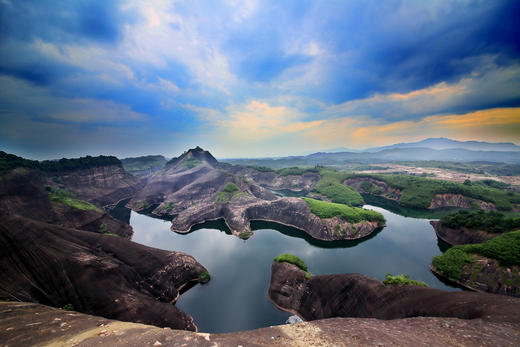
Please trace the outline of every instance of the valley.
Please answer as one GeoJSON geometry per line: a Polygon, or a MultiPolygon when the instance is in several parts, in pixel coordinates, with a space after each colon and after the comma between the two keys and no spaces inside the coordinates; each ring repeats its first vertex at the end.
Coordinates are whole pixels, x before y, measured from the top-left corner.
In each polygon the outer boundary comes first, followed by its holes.
{"type": "Polygon", "coordinates": [[[231,333],[285,324],[294,313],[305,321],[339,317],[377,318],[387,320],[412,319],[416,316],[452,317],[463,320],[483,317],[465,309],[471,306],[477,310],[491,303],[501,308],[490,311],[482,324],[508,324],[517,320],[513,308],[518,304],[520,267],[518,258],[503,256],[516,253],[520,200],[516,176],[460,173],[461,166],[433,169],[431,165],[448,166],[442,163],[413,162],[413,167],[402,163],[382,163],[274,167],[247,165],[220,161],[197,146],[170,160],[158,155],[120,160],[114,157],[89,157],[42,162],[28,160],[2,152],[0,159],[1,252],[0,265],[8,276],[0,280],[0,297],[4,300],[38,303],[122,321],[211,333],[231,333]],[[301,259],[309,267],[302,278],[286,261],[273,262],[280,254],[301,259]],[[354,305],[343,296],[362,291],[368,296],[354,305]],[[387,311],[376,309],[378,303],[398,296],[387,311]],[[462,299],[472,304],[453,307],[452,301],[462,299]],[[417,304],[432,296],[436,298],[430,306],[417,304]],[[392,274],[398,285],[384,282],[392,274]],[[493,293],[476,296],[466,290],[493,293]],[[444,176],[433,174],[433,170],[443,170],[444,176]],[[335,284],[326,288],[319,281],[335,284]],[[417,282],[430,288],[419,289],[417,282]]]}

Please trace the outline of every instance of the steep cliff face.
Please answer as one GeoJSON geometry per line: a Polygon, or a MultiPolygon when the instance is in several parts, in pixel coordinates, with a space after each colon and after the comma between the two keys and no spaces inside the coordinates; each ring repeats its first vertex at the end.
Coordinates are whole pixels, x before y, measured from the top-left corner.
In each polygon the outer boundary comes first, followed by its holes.
{"type": "Polygon", "coordinates": [[[99,232],[103,223],[106,227],[106,232],[116,234],[122,237],[129,238],[132,236],[132,228],[127,224],[113,218],[102,209],[91,205],[91,209],[81,209],[75,208],[57,201],[51,201],[49,192],[44,188],[48,183],[55,184],[52,180],[50,180],[38,170],[16,169],[4,175],[0,181],[0,215],[16,214],[32,219],[62,226],[95,232],[99,232]]]}
{"type": "Polygon", "coordinates": [[[120,165],[113,165],[68,171],[58,172],[54,174],[55,179],[63,183],[66,188],[79,195],[84,199],[99,206],[103,206],[116,203],[121,200],[132,196],[144,186],[144,182],[124,172],[124,168],[120,165]]]}
{"type": "Polygon", "coordinates": [[[452,245],[469,244],[481,243],[499,235],[499,234],[490,233],[482,230],[475,230],[462,227],[455,229],[448,228],[442,225],[440,221],[430,221],[430,223],[433,227],[438,237],[444,241],[452,245]]]}
{"type": "Polygon", "coordinates": [[[397,201],[401,198],[402,191],[387,184],[386,182],[367,177],[358,177],[354,178],[349,178],[343,183],[354,188],[360,193],[368,193],[381,196],[387,199],[397,201]],[[373,191],[367,192],[362,186],[363,182],[367,182],[373,185],[373,191]]]}
{"type": "Polygon", "coordinates": [[[472,208],[479,208],[485,210],[496,210],[496,207],[493,203],[467,197],[463,195],[459,194],[436,194],[432,200],[429,209],[434,209],[446,207],[472,208]]]}
{"type": "Polygon", "coordinates": [[[271,270],[271,279],[268,295],[275,305],[284,310],[295,313],[306,320],[313,320],[334,317],[358,317],[384,319],[394,319],[419,316],[428,317],[451,317],[463,319],[480,319],[492,322],[507,322],[512,323],[520,321],[520,299],[483,293],[461,292],[449,292],[425,287],[385,285],[380,282],[359,274],[344,274],[306,277],[305,273],[296,266],[288,263],[281,263],[273,262],[271,270]]]}
{"type": "Polygon", "coordinates": [[[2,216],[0,228],[0,279],[0,298],[14,300],[37,302],[61,308],[69,303],[78,311],[126,321],[139,322],[180,329],[195,330],[192,318],[172,305],[177,299],[180,289],[190,282],[197,282],[201,272],[206,270],[193,257],[179,252],[168,252],[143,246],[118,237],[97,234],[35,221],[15,215],[2,216]]]}

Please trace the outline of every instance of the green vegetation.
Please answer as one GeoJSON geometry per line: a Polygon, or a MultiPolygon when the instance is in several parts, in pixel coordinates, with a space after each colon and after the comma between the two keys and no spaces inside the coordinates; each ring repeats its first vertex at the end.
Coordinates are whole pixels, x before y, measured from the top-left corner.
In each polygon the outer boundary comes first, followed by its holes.
{"type": "Polygon", "coordinates": [[[175,206],[173,202],[170,201],[168,202],[163,206],[166,211],[169,212],[175,208],[175,206]]]}
{"type": "Polygon", "coordinates": [[[201,161],[195,158],[191,157],[186,159],[182,162],[182,165],[188,169],[191,169],[201,164],[201,161]]]}
{"type": "Polygon", "coordinates": [[[506,191],[490,187],[484,184],[476,184],[466,185],[458,183],[407,175],[379,174],[348,174],[348,178],[364,177],[382,181],[395,188],[402,190],[402,194],[399,200],[400,205],[410,207],[427,209],[436,194],[460,194],[470,198],[478,199],[484,201],[494,203],[498,210],[508,211],[512,209],[512,203],[516,203],[520,202],[520,194],[506,191]]]}
{"type": "Polygon", "coordinates": [[[385,279],[383,282],[384,284],[395,285],[413,285],[427,287],[429,286],[425,283],[420,281],[413,280],[407,275],[402,274],[400,275],[394,276],[390,274],[387,274],[385,279]]]}
{"type": "Polygon", "coordinates": [[[283,168],[276,171],[280,176],[297,175],[301,175],[305,173],[310,172],[319,173],[319,169],[315,167],[310,168],[300,167],[290,167],[288,168],[283,168]]]}
{"type": "Polygon", "coordinates": [[[386,222],[382,214],[374,211],[361,208],[353,207],[342,204],[332,203],[327,202],[304,197],[303,199],[306,201],[310,208],[312,213],[321,218],[331,218],[336,216],[350,223],[356,223],[364,221],[378,222],[380,226],[386,222]]]}
{"type": "Polygon", "coordinates": [[[149,206],[147,201],[143,200],[136,202],[136,207],[141,210],[142,209],[146,210],[149,206]]]}
{"type": "Polygon", "coordinates": [[[215,201],[215,204],[224,203],[229,201],[235,194],[240,192],[240,188],[235,184],[231,182],[228,182],[223,188],[221,192],[219,192],[215,201]]]}
{"type": "Polygon", "coordinates": [[[284,253],[274,258],[274,261],[279,262],[277,263],[286,262],[295,265],[305,272],[306,276],[307,279],[311,277],[311,275],[308,271],[307,265],[304,262],[304,261],[297,256],[292,254],[284,253]]]}
{"type": "Polygon", "coordinates": [[[48,160],[39,162],[34,160],[30,160],[0,151],[0,173],[8,171],[18,167],[37,169],[47,172],[67,171],[70,170],[85,169],[110,165],[121,165],[121,161],[117,158],[113,156],[101,156],[93,157],[89,156],[73,159],[68,159],[64,158],[56,161],[52,161],[48,160]]]}
{"type": "Polygon", "coordinates": [[[252,235],[252,233],[247,231],[244,231],[240,233],[239,236],[241,239],[245,240],[249,239],[252,235]]]}
{"type": "Polygon", "coordinates": [[[359,193],[351,187],[343,185],[343,181],[347,178],[348,174],[329,169],[321,169],[320,172],[321,179],[317,183],[311,191],[323,195],[332,200],[332,202],[354,206],[362,206],[364,202],[363,199],[359,193]]]}
{"type": "Polygon", "coordinates": [[[462,272],[462,268],[467,264],[471,263],[473,259],[470,254],[466,253],[465,250],[461,249],[460,246],[456,246],[451,248],[442,255],[434,257],[432,261],[432,265],[442,274],[448,278],[457,280],[461,279],[462,272]]]}
{"type": "Polygon", "coordinates": [[[126,158],[121,160],[123,167],[126,172],[133,173],[140,171],[151,170],[153,171],[161,169],[166,163],[166,159],[160,155],[150,155],[146,156],[131,158],[126,158]]]}
{"type": "Polygon", "coordinates": [[[246,167],[262,172],[275,172],[275,170],[269,167],[263,166],[259,166],[249,165],[246,167]]]}
{"type": "Polygon", "coordinates": [[[105,234],[109,233],[109,231],[107,225],[104,223],[103,222],[100,226],[100,227],[98,231],[100,233],[105,234]]]}
{"type": "Polygon", "coordinates": [[[69,304],[64,305],[62,308],[63,310],[74,311],[75,309],[73,305],[69,303],[69,304]]]}
{"type": "Polygon", "coordinates": [[[507,218],[501,213],[493,211],[486,212],[482,210],[477,211],[461,211],[445,216],[440,219],[442,225],[449,228],[454,228],[465,227],[471,229],[475,229],[487,231],[493,233],[501,233],[511,231],[520,228],[520,218],[507,218]]]}
{"type": "Polygon", "coordinates": [[[202,284],[208,283],[211,277],[208,271],[207,270],[203,270],[199,275],[199,282],[202,284]]]}
{"type": "Polygon", "coordinates": [[[460,245],[451,248],[442,255],[433,258],[432,263],[435,268],[443,275],[451,279],[460,280],[463,266],[473,262],[474,260],[471,254],[474,254],[497,260],[501,266],[507,266],[520,265],[520,230],[515,232],[506,233],[480,244],[460,245]]]}
{"type": "Polygon", "coordinates": [[[361,189],[363,189],[363,191],[369,194],[378,195],[382,193],[382,190],[370,182],[367,181],[363,181],[361,184],[361,189]]]}
{"type": "Polygon", "coordinates": [[[99,212],[103,212],[101,210],[92,204],[83,200],[78,199],[76,195],[68,191],[54,186],[46,185],[44,189],[48,192],[50,201],[54,203],[60,203],[72,208],[80,210],[94,210],[99,212]]]}

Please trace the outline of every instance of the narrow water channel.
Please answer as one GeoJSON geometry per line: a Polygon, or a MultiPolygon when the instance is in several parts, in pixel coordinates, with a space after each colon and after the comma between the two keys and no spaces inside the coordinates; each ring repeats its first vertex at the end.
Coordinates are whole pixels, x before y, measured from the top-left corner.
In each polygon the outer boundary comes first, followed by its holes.
{"type": "Polygon", "coordinates": [[[444,284],[431,273],[428,267],[433,257],[440,254],[443,244],[439,244],[435,233],[428,220],[404,217],[375,206],[366,205],[365,208],[376,210],[385,216],[388,225],[383,230],[361,241],[335,242],[321,242],[310,238],[304,233],[294,229],[263,222],[254,222],[255,235],[246,241],[226,233],[221,223],[208,223],[202,228],[182,236],[170,231],[170,222],[131,212],[130,223],[134,230],[133,241],[160,249],[181,251],[193,256],[211,272],[211,281],[205,285],[197,285],[181,295],[176,305],[182,310],[193,316],[195,322],[201,332],[227,332],[259,328],[284,323],[290,314],[277,310],[267,297],[270,275],[270,268],[273,258],[282,253],[292,253],[302,258],[308,266],[310,272],[314,274],[359,273],[382,280],[387,273],[398,274],[408,274],[414,279],[426,282],[431,287],[454,291],[459,289],[444,284]]]}

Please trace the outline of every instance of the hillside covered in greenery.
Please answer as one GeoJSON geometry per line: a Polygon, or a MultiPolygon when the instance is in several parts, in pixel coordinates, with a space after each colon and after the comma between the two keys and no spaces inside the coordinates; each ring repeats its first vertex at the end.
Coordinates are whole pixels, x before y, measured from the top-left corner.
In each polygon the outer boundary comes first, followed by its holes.
{"type": "Polygon", "coordinates": [[[459,245],[451,248],[442,255],[433,258],[432,263],[436,270],[448,278],[456,280],[460,280],[462,273],[462,267],[475,261],[471,255],[474,254],[488,258],[497,260],[501,266],[507,266],[520,265],[520,230],[512,232],[503,234],[485,242],[480,244],[459,245]]]}
{"type": "Polygon", "coordinates": [[[453,229],[463,227],[470,229],[484,230],[493,233],[501,233],[510,231],[520,229],[520,218],[516,218],[506,217],[501,213],[493,211],[487,211],[480,210],[478,211],[461,211],[445,216],[440,219],[442,225],[453,229]]]}
{"type": "Polygon", "coordinates": [[[432,200],[436,194],[460,194],[467,197],[493,203],[498,210],[509,211],[512,209],[512,204],[520,204],[520,194],[491,187],[483,183],[475,182],[468,184],[459,183],[406,175],[384,174],[348,174],[345,178],[370,178],[385,182],[390,186],[398,189],[402,191],[399,203],[405,206],[425,209],[429,207],[432,200]]]}
{"type": "Polygon", "coordinates": [[[381,225],[385,223],[385,219],[383,215],[378,212],[361,208],[353,207],[342,204],[328,202],[304,197],[303,199],[306,201],[310,208],[312,213],[321,218],[329,218],[338,217],[350,223],[357,223],[363,221],[377,222],[381,225]]]}
{"type": "Polygon", "coordinates": [[[37,169],[47,172],[70,171],[68,170],[86,169],[95,167],[99,167],[111,165],[121,165],[121,161],[117,158],[113,156],[103,156],[103,155],[94,157],[90,156],[72,159],[63,158],[59,160],[53,161],[50,160],[40,161],[26,159],[18,156],[0,151],[0,172],[5,172],[13,169],[19,167],[37,169]]]}

